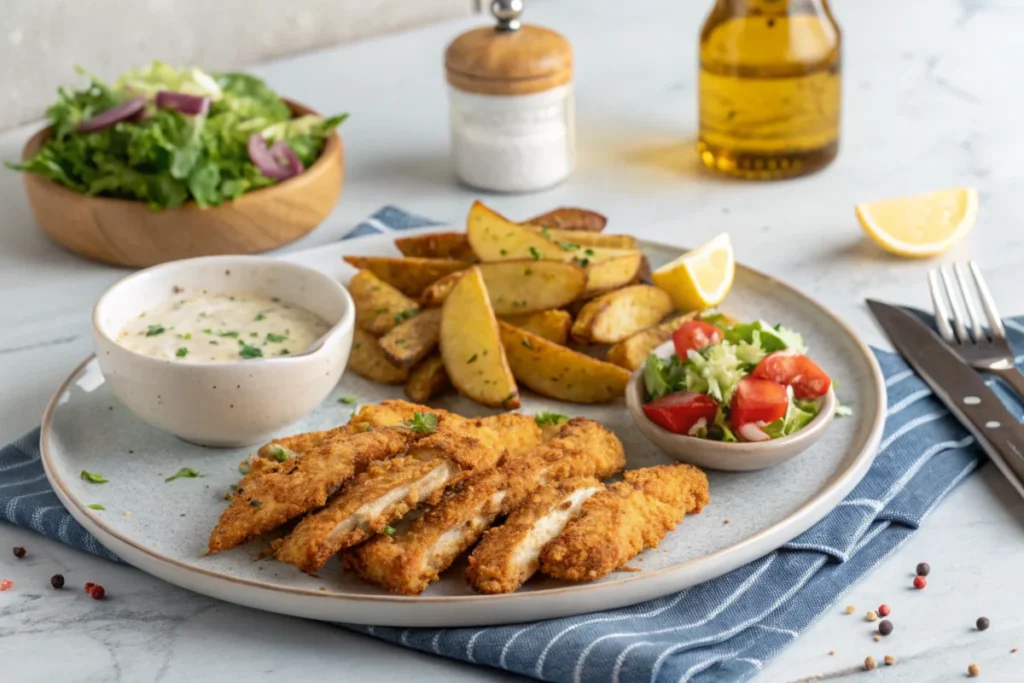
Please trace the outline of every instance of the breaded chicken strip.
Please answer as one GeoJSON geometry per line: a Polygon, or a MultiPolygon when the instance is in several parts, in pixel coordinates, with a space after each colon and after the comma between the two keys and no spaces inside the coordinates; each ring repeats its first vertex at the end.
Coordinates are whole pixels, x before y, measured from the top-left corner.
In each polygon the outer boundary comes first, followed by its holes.
{"type": "Polygon", "coordinates": [[[597,493],[584,502],[577,517],[568,523],[560,535],[545,546],[540,555],[540,570],[549,576],[569,581],[589,581],[598,579],[620,567],[644,549],[658,546],[662,538],[680,522],[686,514],[698,513],[709,500],[707,476],[700,470],[690,465],[678,463],[629,471],[625,473],[624,480],[597,493]]]}
{"type": "Polygon", "coordinates": [[[498,469],[470,477],[460,486],[447,492],[439,504],[430,509],[403,534],[377,537],[345,554],[345,564],[366,580],[393,592],[404,594],[419,594],[463,553],[470,548],[501,514],[506,514],[523,500],[540,484],[576,476],[606,477],[624,468],[625,460],[622,445],[612,432],[596,422],[582,418],[575,418],[562,426],[557,436],[520,458],[512,458],[498,469]]]}
{"type": "Polygon", "coordinates": [[[577,477],[540,487],[528,496],[527,500],[515,510],[502,525],[488,530],[470,556],[466,575],[469,583],[478,592],[490,594],[514,592],[538,570],[541,549],[561,533],[567,523],[578,515],[583,502],[605,488],[598,480],[590,477],[577,477]]]}
{"type": "Polygon", "coordinates": [[[303,456],[264,468],[243,478],[209,539],[208,552],[212,553],[232,548],[274,528],[295,517],[325,504],[329,496],[335,493],[343,483],[365,469],[370,463],[404,453],[410,445],[423,437],[409,429],[396,427],[329,439],[303,456]]]}

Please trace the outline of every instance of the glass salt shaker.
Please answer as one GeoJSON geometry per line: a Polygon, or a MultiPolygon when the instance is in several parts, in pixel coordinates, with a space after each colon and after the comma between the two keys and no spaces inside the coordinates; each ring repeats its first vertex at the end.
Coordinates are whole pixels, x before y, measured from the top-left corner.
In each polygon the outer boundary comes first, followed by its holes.
{"type": "Polygon", "coordinates": [[[452,150],[456,176],[465,184],[484,190],[513,193],[538,191],[561,183],[570,175],[575,163],[572,47],[562,35],[546,28],[520,23],[523,0],[493,0],[490,10],[497,20],[497,26],[474,29],[459,36],[447,48],[445,60],[450,106],[452,150]]]}

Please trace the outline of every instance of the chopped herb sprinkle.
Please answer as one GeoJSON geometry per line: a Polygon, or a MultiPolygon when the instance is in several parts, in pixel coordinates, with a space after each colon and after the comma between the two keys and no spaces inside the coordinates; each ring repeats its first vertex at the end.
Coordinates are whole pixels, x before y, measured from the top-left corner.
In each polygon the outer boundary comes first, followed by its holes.
{"type": "Polygon", "coordinates": [[[184,467],[180,469],[173,475],[165,479],[165,482],[170,482],[180,478],[193,478],[205,476],[200,474],[199,472],[191,468],[184,467]]]}
{"type": "Polygon", "coordinates": [[[263,355],[261,350],[259,348],[245,344],[242,344],[239,354],[241,358],[248,359],[259,358],[263,355]]]}
{"type": "Polygon", "coordinates": [[[534,348],[532,344],[529,339],[525,338],[522,341],[522,345],[528,349],[533,350],[534,348]]]}
{"type": "Polygon", "coordinates": [[[404,426],[419,434],[430,434],[435,432],[437,427],[438,419],[437,415],[433,413],[427,413],[415,412],[412,420],[404,423],[404,426]]]}
{"type": "Polygon", "coordinates": [[[396,529],[390,525],[386,525],[383,530],[383,533],[389,536],[394,536],[395,532],[396,534],[396,529]]]}
{"type": "Polygon", "coordinates": [[[267,342],[276,343],[281,343],[287,340],[289,336],[280,334],[268,333],[266,337],[267,342]]]}
{"type": "Polygon", "coordinates": [[[80,476],[81,479],[88,481],[92,483],[99,484],[108,483],[108,480],[100,474],[92,473],[82,469],[80,476]]]}
{"type": "Polygon", "coordinates": [[[86,507],[93,510],[98,510],[102,511],[106,509],[105,508],[104,506],[100,504],[90,504],[86,507]]]}
{"type": "Polygon", "coordinates": [[[478,354],[474,354],[467,359],[467,364],[471,364],[475,362],[478,358],[478,354]]]}
{"type": "Polygon", "coordinates": [[[152,324],[147,326],[146,336],[149,337],[160,335],[166,331],[166,329],[164,326],[157,324],[152,324]]]}
{"type": "Polygon", "coordinates": [[[289,457],[290,451],[274,443],[270,450],[272,458],[278,462],[285,462],[289,457]]]}
{"type": "Polygon", "coordinates": [[[556,426],[564,423],[569,420],[569,416],[547,411],[542,411],[535,416],[535,422],[539,427],[550,426],[556,426]]]}
{"type": "Polygon", "coordinates": [[[499,250],[499,254],[503,256],[507,255],[507,250],[503,248],[499,250]]]}
{"type": "Polygon", "coordinates": [[[254,320],[258,322],[264,320],[266,316],[265,316],[263,312],[259,313],[255,316],[254,320]]]}
{"type": "Polygon", "coordinates": [[[533,272],[532,268],[527,267],[524,271],[524,275],[529,276],[530,274],[531,276],[533,272]]]}
{"type": "Polygon", "coordinates": [[[289,349],[285,348],[280,351],[278,355],[283,356],[285,355],[289,355],[290,353],[289,349]]]}
{"type": "Polygon", "coordinates": [[[529,251],[534,260],[540,260],[543,256],[542,252],[540,252],[535,246],[530,246],[529,251]]]}
{"type": "Polygon", "coordinates": [[[379,307],[373,310],[376,314],[387,313],[389,309],[386,307],[379,307]]]}
{"type": "Polygon", "coordinates": [[[413,317],[420,313],[420,309],[406,309],[395,314],[395,319],[396,323],[401,323],[408,319],[413,317]]]}
{"type": "Polygon", "coordinates": [[[359,401],[355,397],[349,396],[343,396],[338,399],[338,402],[347,405],[354,405],[359,401]]]}
{"type": "Polygon", "coordinates": [[[188,354],[188,348],[184,347],[181,347],[176,350],[175,356],[179,358],[185,358],[188,354]]]}

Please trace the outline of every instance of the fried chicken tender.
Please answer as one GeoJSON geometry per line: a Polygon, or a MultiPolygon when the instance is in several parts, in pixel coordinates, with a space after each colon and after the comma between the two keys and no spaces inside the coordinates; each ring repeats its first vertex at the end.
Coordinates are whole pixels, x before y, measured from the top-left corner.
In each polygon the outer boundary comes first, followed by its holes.
{"type": "Polygon", "coordinates": [[[700,469],[680,463],[627,471],[623,480],[595,494],[582,504],[578,516],[567,524],[561,534],[545,546],[540,555],[541,572],[556,578],[575,582],[596,580],[619,568],[644,549],[658,546],[663,537],[679,523],[686,514],[698,513],[709,500],[707,477],[700,469]]]}
{"type": "Polygon", "coordinates": [[[542,486],[529,495],[526,501],[514,511],[502,525],[488,530],[470,556],[466,576],[470,585],[479,592],[489,594],[514,592],[536,572],[539,566],[539,556],[543,547],[560,534],[568,522],[577,516],[583,503],[605,487],[593,477],[578,477],[542,486]]]}
{"type": "Polygon", "coordinates": [[[347,552],[343,557],[346,566],[369,582],[399,594],[419,594],[462,554],[472,546],[500,515],[506,514],[523,500],[540,484],[576,476],[606,477],[624,468],[625,460],[622,444],[612,432],[596,422],[582,418],[575,418],[564,425],[554,438],[518,458],[513,457],[497,469],[469,477],[461,486],[447,492],[439,503],[414,522],[406,533],[377,537],[347,552]]]}
{"type": "Polygon", "coordinates": [[[406,428],[385,428],[350,436],[346,435],[328,439],[303,456],[252,472],[241,480],[228,508],[222,515],[208,542],[208,553],[230,549],[277,527],[291,519],[325,504],[329,496],[336,492],[344,482],[365,469],[370,463],[403,453],[422,436],[406,428]]]}

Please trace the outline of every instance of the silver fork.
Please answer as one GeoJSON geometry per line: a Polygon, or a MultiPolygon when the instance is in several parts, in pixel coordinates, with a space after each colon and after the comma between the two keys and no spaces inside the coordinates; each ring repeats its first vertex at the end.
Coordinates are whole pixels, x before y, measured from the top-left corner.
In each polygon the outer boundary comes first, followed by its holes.
{"type": "Polygon", "coordinates": [[[942,337],[965,362],[975,368],[993,373],[1013,388],[1020,398],[1024,400],[1024,375],[1014,365],[1014,352],[1007,339],[1004,327],[990,292],[976,263],[971,261],[969,267],[973,277],[975,293],[985,313],[988,323],[987,327],[983,324],[973,301],[972,291],[963,268],[958,262],[952,269],[955,274],[955,281],[948,267],[936,268],[929,272],[929,284],[937,326],[942,337]],[[967,326],[967,321],[961,308],[962,303],[970,322],[970,332],[967,326]]]}

